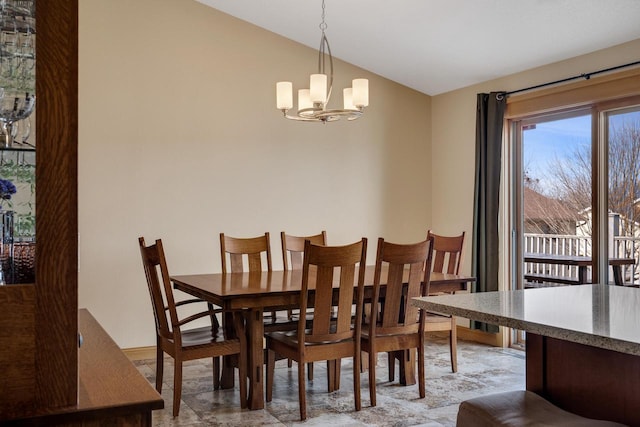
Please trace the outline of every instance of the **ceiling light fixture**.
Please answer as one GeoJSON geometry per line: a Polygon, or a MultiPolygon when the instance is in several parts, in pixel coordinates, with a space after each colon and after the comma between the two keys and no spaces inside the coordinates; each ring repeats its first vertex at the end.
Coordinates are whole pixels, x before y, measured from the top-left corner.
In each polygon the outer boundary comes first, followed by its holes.
{"type": "Polygon", "coordinates": [[[318,73],[310,75],[310,88],[298,90],[298,111],[296,115],[287,114],[293,107],[293,90],[292,83],[283,81],[276,84],[277,100],[277,108],[281,110],[285,118],[298,121],[323,122],[336,121],[345,116],[348,120],[355,120],[363,114],[364,108],[368,106],[369,100],[368,79],[353,79],[351,88],[343,89],[343,109],[328,109],[327,106],[332,92],[333,76],[333,59],[328,40],[325,34],[327,26],[325,22],[325,1],[322,0],[322,20],[319,26],[322,32],[320,45],[318,53],[318,73]],[[327,57],[329,67],[327,71],[326,64],[327,57]]]}

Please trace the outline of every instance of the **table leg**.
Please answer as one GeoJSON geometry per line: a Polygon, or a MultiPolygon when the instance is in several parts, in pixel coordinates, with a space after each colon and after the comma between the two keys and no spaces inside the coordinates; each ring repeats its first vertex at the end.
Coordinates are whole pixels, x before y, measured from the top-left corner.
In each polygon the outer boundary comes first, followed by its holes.
{"type": "Polygon", "coordinates": [[[248,348],[249,350],[248,365],[249,386],[248,407],[251,409],[264,409],[264,371],[263,373],[264,360],[263,339],[264,335],[263,312],[261,308],[249,310],[247,317],[248,348]]]}
{"type": "MultiPolygon", "coordinates": [[[[234,386],[234,366],[236,366],[237,358],[233,356],[223,356],[223,363],[220,381],[220,389],[232,389],[234,386]]],[[[227,336],[231,337],[235,336],[236,332],[233,325],[233,313],[229,312],[223,312],[223,327],[227,336]]]]}
{"type": "Polygon", "coordinates": [[[614,281],[615,285],[621,286],[625,285],[624,284],[622,277],[622,271],[621,265],[613,265],[612,268],[613,269],[614,281]]]}
{"type": "Polygon", "coordinates": [[[416,361],[417,357],[415,348],[410,350],[400,350],[392,352],[393,358],[399,360],[400,370],[400,385],[414,385],[416,382],[416,361]]]}
{"type": "Polygon", "coordinates": [[[579,284],[584,284],[588,283],[587,278],[587,266],[579,265],[578,268],[578,278],[579,284]]]}
{"type": "Polygon", "coordinates": [[[409,350],[401,350],[396,352],[396,356],[400,361],[399,365],[400,369],[399,376],[400,376],[399,380],[401,385],[412,385],[416,384],[415,366],[416,364],[416,349],[411,349],[409,350]]]}

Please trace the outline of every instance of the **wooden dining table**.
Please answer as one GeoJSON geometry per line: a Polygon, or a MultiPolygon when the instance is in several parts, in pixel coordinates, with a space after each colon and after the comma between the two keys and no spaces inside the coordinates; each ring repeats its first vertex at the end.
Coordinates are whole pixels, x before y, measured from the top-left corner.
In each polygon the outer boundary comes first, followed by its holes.
{"type": "MultiPolygon", "coordinates": [[[[171,279],[176,289],[197,297],[221,307],[224,310],[244,310],[248,337],[248,375],[249,379],[248,396],[248,405],[250,409],[264,409],[264,374],[263,370],[264,358],[263,339],[264,333],[263,312],[298,307],[302,283],[302,270],[290,270],[288,271],[271,271],[236,273],[218,273],[172,276],[171,279]]],[[[476,280],[469,276],[438,273],[431,273],[430,294],[439,293],[450,293],[467,290],[467,284],[476,280]]],[[[373,288],[375,266],[366,266],[365,275],[365,290],[373,288]]],[[[415,384],[415,378],[411,378],[415,369],[409,367],[404,370],[401,366],[400,375],[404,375],[403,384],[415,384]]],[[[223,378],[222,387],[233,387],[233,378],[223,378]]],[[[309,288],[313,290],[313,283],[309,283],[309,288]]]]}

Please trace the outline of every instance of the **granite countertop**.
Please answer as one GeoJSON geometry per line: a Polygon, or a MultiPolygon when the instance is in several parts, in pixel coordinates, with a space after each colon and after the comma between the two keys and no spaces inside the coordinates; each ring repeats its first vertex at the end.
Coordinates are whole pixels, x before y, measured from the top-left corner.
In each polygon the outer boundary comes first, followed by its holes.
{"type": "Polygon", "coordinates": [[[640,289],[601,285],[580,285],[509,291],[435,296],[414,298],[413,304],[430,311],[452,315],[532,332],[537,334],[635,355],[640,355],[640,289]]]}

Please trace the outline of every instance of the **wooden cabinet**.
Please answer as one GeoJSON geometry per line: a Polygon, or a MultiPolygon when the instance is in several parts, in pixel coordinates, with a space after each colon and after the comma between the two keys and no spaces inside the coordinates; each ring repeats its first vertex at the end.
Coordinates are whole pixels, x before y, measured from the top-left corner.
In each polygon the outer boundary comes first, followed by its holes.
{"type": "Polygon", "coordinates": [[[163,408],[163,401],[159,394],[152,388],[147,380],[141,375],[115,343],[86,309],[78,310],[79,329],[85,339],[79,350],[79,382],[77,403],[71,406],[45,410],[40,408],[23,417],[7,421],[7,425],[70,426],[95,426],[114,425],[123,427],[127,426],[151,426],[151,410],[163,408]]]}

